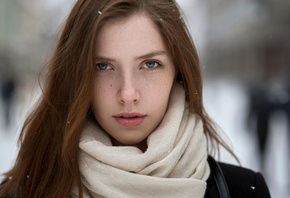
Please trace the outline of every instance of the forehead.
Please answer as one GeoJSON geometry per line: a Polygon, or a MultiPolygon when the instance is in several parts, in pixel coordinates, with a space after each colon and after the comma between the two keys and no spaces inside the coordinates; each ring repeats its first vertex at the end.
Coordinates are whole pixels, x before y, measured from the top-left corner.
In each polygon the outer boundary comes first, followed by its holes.
{"type": "Polygon", "coordinates": [[[129,51],[133,49],[136,52],[149,48],[152,50],[160,50],[161,47],[165,51],[165,46],[162,38],[157,27],[154,23],[149,17],[144,14],[135,14],[130,17],[118,20],[107,21],[96,36],[96,49],[98,54],[102,51],[117,49],[124,51],[129,51]]]}

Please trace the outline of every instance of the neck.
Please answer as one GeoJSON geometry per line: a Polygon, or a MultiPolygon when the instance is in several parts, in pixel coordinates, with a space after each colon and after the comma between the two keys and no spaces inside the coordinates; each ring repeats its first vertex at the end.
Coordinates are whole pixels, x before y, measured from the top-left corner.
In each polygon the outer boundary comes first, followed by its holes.
{"type": "Polygon", "coordinates": [[[142,141],[142,142],[135,144],[124,144],[118,141],[112,137],[110,137],[112,142],[112,145],[115,146],[131,146],[139,148],[143,153],[147,150],[148,147],[147,142],[147,138],[142,141]]]}

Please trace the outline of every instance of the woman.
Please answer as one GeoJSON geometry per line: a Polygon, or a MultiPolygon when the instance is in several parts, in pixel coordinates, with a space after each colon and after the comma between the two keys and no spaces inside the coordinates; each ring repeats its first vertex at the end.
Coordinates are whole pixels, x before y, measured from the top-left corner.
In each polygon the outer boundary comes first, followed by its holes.
{"type": "Polygon", "coordinates": [[[200,67],[196,50],[175,1],[163,0],[79,0],[73,8],[65,26],[50,64],[45,87],[41,98],[33,113],[26,120],[20,138],[21,146],[15,166],[6,175],[7,179],[0,189],[0,197],[174,197],[226,197],[230,196],[235,197],[270,197],[262,175],[237,167],[216,163],[208,154],[207,145],[222,145],[232,153],[221,139],[203,108],[202,99],[202,84],[200,67]]]}

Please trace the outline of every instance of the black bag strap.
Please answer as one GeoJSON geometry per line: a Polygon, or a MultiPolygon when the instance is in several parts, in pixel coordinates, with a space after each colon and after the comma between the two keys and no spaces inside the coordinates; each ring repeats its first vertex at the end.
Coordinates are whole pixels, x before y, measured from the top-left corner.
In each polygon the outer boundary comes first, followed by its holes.
{"type": "Polygon", "coordinates": [[[217,163],[213,157],[209,156],[208,155],[208,160],[210,167],[211,171],[212,171],[215,182],[220,196],[220,198],[231,198],[230,195],[226,181],[221,168],[219,164],[217,163]]]}

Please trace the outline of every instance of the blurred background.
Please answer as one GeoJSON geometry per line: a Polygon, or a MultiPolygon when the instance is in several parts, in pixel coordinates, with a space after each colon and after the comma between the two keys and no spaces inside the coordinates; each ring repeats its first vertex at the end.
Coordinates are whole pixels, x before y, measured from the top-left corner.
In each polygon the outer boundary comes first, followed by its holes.
{"type": "MultiPolygon", "coordinates": [[[[243,166],[263,173],[274,198],[288,198],[290,194],[290,172],[289,168],[290,158],[290,1],[284,0],[177,0],[184,11],[191,32],[200,56],[204,77],[204,103],[208,112],[225,133],[225,137],[240,160],[243,166]]],[[[38,83],[38,75],[48,61],[54,47],[59,30],[75,0],[30,0],[29,2],[20,0],[0,0],[0,6],[0,135],[0,173],[9,170],[14,161],[17,154],[17,139],[25,117],[41,92],[38,83]]],[[[238,164],[231,156],[222,150],[220,159],[225,162],[238,164]]]]}

